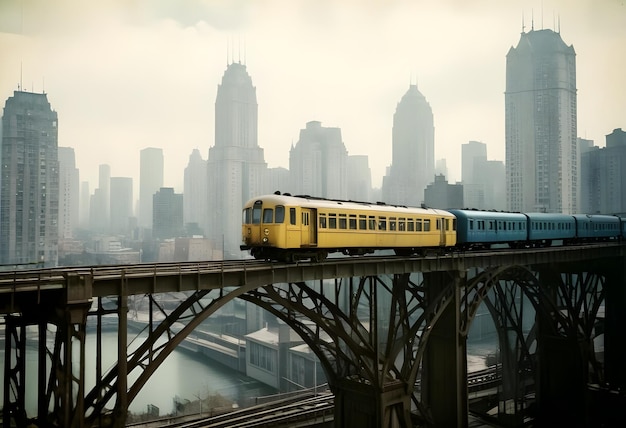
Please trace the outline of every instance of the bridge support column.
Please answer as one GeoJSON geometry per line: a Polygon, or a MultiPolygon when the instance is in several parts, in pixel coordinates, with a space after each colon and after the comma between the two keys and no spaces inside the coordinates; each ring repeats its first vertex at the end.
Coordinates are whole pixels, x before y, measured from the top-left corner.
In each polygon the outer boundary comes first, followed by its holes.
{"type": "Polygon", "coordinates": [[[461,303],[461,289],[465,284],[465,272],[436,272],[424,274],[425,293],[427,297],[429,305],[434,302],[446,287],[453,287],[453,296],[434,325],[427,342],[423,361],[422,384],[422,401],[430,413],[434,426],[457,427],[468,427],[467,364],[466,349],[466,338],[461,335],[460,311],[461,303]]]}
{"type": "Polygon", "coordinates": [[[582,344],[573,338],[543,334],[538,335],[538,385],[537,389],[538,419],[539,426],[584,426],[584,399],[586,382],[585,382],[587,370],[584,366],[581,352],[582,344]]]}
{"type": "Polygon", "coordinates": [[[411,398],[404,383],[399,381],[391,382],[383,385],[382,389],[370,384],[348,379],[344,379],[335,384],[333,389],[335,397],[335,408],[334,423],[336,427],[357,428],[371,428],[386,427],[395,428],[411,428],[410,413],[411,398]]]}
{"type": "Polygon", "coordinates": [[[608,271],[605,293],[604,346],[604,364],[605,384],[592,387],[588,389],[589,405],[596,423],[601,422],[608,426],[626,426],[626,416],[624,412],[626,405],[626,358],[626,341],[624,333],[626,329],[626,273],[626,257],[619,257],[608,271]],[[601,421],[597,420],[599,416],[605,419],[601,421]]]}

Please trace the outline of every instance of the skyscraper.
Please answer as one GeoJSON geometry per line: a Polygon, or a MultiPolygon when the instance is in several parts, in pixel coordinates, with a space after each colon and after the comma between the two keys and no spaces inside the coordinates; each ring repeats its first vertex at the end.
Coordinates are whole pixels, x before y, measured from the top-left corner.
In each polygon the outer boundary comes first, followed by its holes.
{"type": "Polygon", "coordinates": [[[337,199],[347,199],[348,195],[347,165],[348,159],[348,153],[342,140],[340,128],[332,127],[322,127],[320,121],[311,121],[306,124],[306,129],[301,129],[299,139],[295,146],[290,151],[290,175],[292,188],[288,189],[292,194],[305,194],[313,196],[337,199]]]}
{"type": "Polygon", "coordinates": [[[59,173],[59,187],[60,191],[59,200],[59,239],[69,239],[73,237],[74,231],[79,226],[79,171],[76,167],[74,149],[69,147],[58,147],[59,173]]]}
{"type": "Polygon", "coordinates": [[[389,169],[388,175],[383,178],[383,198],[385,202],[415,206],[419,206],[424,200],[424,190],[428,184],[434,180],[434,123],[432,110],[428,102],[415,85],[410,85],[409,89],[403,96],[398,104],[393,118],[392,141],[392,163],[389,169]]]}
{"type": "Polygon", "coordinates": [[[223,248],[226,258],[240,257],[242,253],[239,248],[241,241],[241,211],[244,203],[252,197],[266,192],[266,174],[267,166],[264,160],[264,151],[258,144],[258,107],[255,88],[244,64],[232,63],[228,65],[218,89],[215,105],[215,145],[209,149],[208,166],[209,202],[209,224],[207,234],[215,248],[223,248]]]}
{"type": "Polygon", "coordinates": [[[578,209],[579,178],[577,142],[577,108],[575,52],[573,46],[567,46],[561,38],[560,34],[548,29],[522,33],[517,47],[511,47],[507,55],[506,70],[505,114],[507,206],[512,211],[531,212],[536,211],[574,213],[578,209]]]}
{"type": "Polygon", "coordinates": [[[139,227],[151,229],[153,218],[153,195],[163,186],[164,176],[164,161],[162,148],[146,148],[141,150],[140,155],[139,212],[139,227]]]}
{"type": "Polygon", "coordinates": [[[2,118],[2,125],[0,191],[0,264],[40,263],[46,266],[56,266],[58,258],[59,173],[58,152],[58,128],[57,113],[52,110],[45,94],[15,91],[13,96],[7,99],[2,118]]]}
{"type": "Polygon", "coordinates": [[[107,164],[101,164],[99,167],[99,181],[98,186],[91,197],[90,210],[90,227],[93,231],[97,231],[101,233],[108,233],[110,228],[110,166],[107,164]]]}
{"type": "Polygon", "coordinates": [[[110,177],[110,229],[112,233],[119,234],[128,234],[130,227],[130,220],[133,215],[133,180],[129,177],[110,177]]]}
{"type": "Polygon", "coordinates": [[[188,164],[184,171],[184,203],[183,212],[185,225],[192,223],[196,223],[205,233],[208,228],[208,191],[207,168],[207,161],[203,159],[198,149],[194,149],[189,157],[188,164]]]}

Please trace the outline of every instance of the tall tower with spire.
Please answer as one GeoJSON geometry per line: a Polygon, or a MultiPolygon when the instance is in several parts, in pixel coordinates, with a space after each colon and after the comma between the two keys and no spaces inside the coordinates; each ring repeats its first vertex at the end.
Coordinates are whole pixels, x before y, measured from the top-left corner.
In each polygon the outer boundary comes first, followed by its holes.
{"type": "Polygon", "coordinates": [[[267,165],[264,160],[264,151],[258,144],[258,107],[255,88],[244,64],[234,62],[228,65],[218,89],[215,105],[215,145],[209,149],[207,171],[209,199],[209,226],[206,232],[216,249],[223,249],[225,258],[238,258],[242,254],[239,248],[241,241],[241,211],[244,203],[252,197],[266,192],[266,177],[267,165]]]}
{"type": "Polygon", "coordinates": [[[392,163],[387,174],[383,179],[383,198],[385,202],[389,203],[418,206],[424,201],[424,190],[434,179],[434,123],[432,109],[423,94],[418,90],[417,85],[411,84],[408,90],[403,96],[398,104],[393,118],[392,141],[392,163]]]}
{"type": "Polygon", "coordinates": [[[579,156],[577,148],[577,101],[575,52],[573,46],[566,46],[559,33],[547,29],[522,32],[517,48],[511,47],[506,57],[505,124],[507,204],[508,210],[524,212],[557,212],[572,213],[578,211],[579,177],[579,156]]]}

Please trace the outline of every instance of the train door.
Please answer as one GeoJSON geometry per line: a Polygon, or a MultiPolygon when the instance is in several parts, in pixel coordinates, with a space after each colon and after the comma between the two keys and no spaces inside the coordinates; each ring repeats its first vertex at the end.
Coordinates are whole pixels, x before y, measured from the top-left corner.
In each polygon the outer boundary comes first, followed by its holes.
{"type": "Polygon", "coordinates": [[[438,226],[439,224],[440,238],[440,246],[445,247],[446,245],[446,233],[448,224],[447,224],[449,220],[445,219],[446,218],[442,218],[437,220],[438,226]]]}
{"type": "Polygon", "coordinates": [[[317,246],[316,231],[316,210],[308,208],[302,208],[301,215],[301,246],[306,247],[313,246],[317,246]]]}

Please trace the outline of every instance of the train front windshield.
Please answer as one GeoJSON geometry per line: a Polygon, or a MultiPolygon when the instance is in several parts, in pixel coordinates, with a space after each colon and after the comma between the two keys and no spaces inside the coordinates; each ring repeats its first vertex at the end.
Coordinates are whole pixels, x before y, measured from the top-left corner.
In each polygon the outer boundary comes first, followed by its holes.
{"type": "Polygon", "coordinates": [[[243,210],[243,224],[260,224],[261,222],[265,224],[270,224],[272,223],[279,224],[284,222],[285,214],[285,206],[279,205],[273,208],[263,208],[261,201],[256,201],[252,207],[249,207],[243,210]]]}

